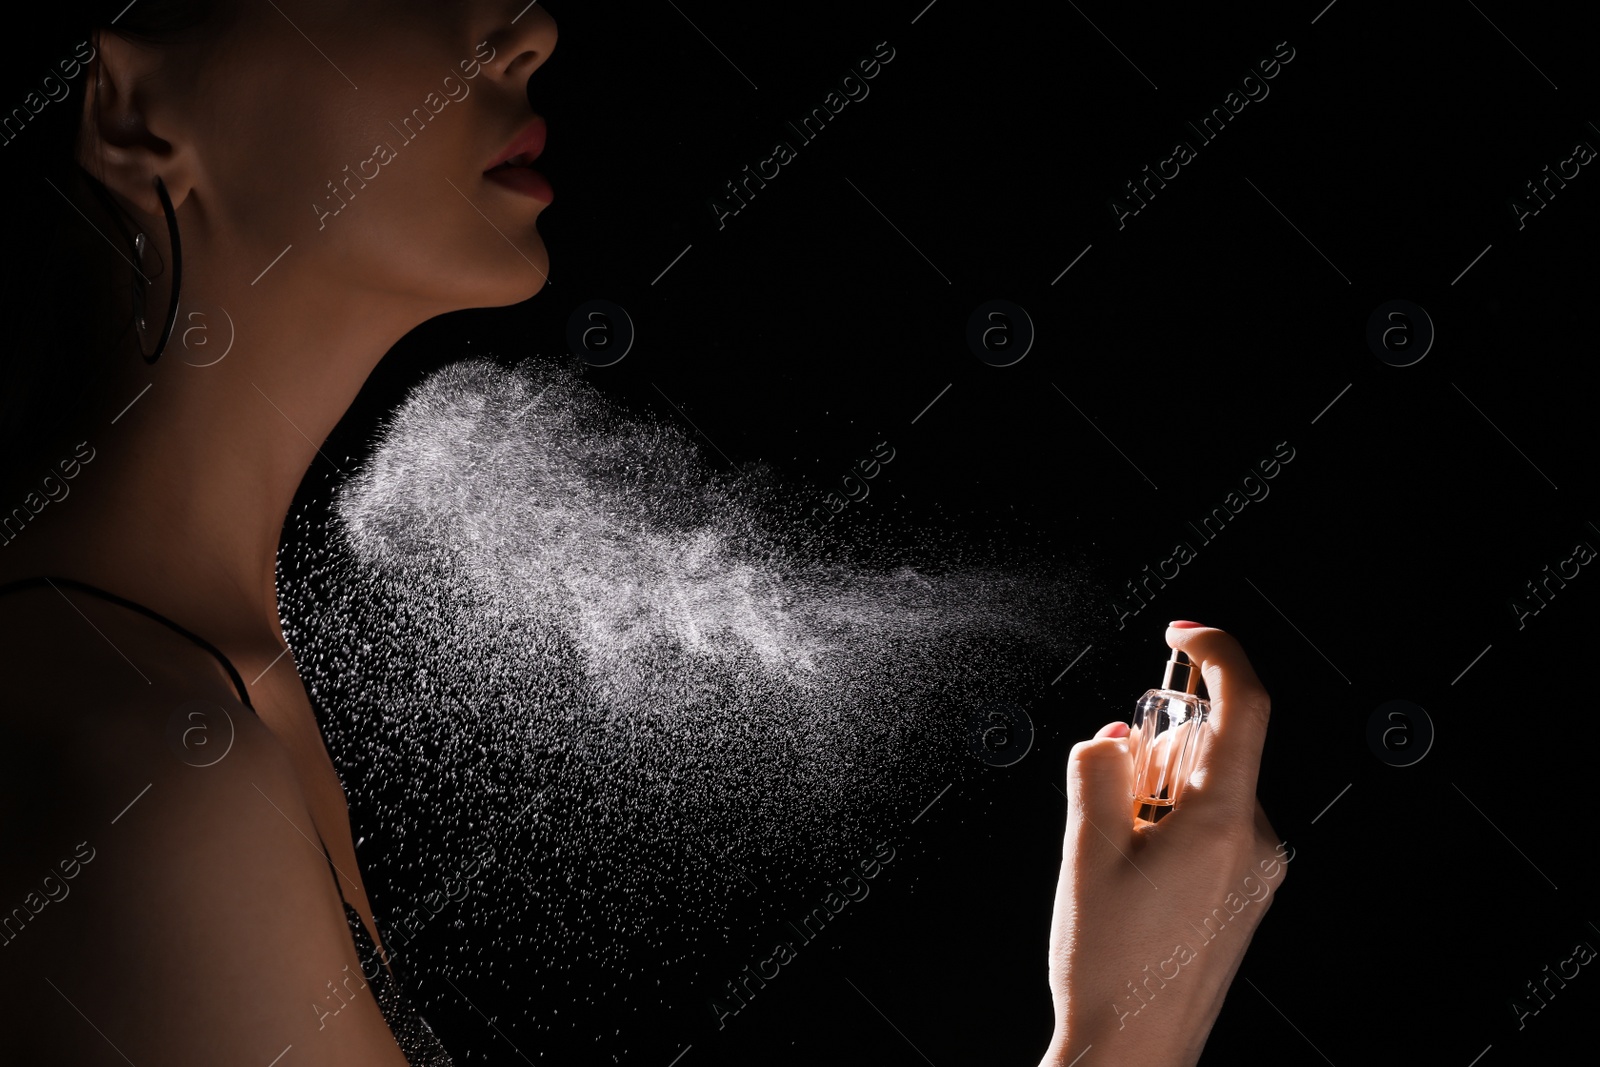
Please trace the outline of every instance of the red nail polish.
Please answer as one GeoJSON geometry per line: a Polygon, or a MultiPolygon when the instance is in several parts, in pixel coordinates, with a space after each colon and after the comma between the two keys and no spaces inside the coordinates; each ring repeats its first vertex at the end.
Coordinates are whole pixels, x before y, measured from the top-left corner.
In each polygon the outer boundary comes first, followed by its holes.
{"type": "Polygon", "coordinates": [[[1114,738],[1122,738],[1128,736],[1130,731],[1128,724],[1120,721],[1112,724],[1105,728],[1103,732],[1105,737],[1114,738]]]}
{"type": "Polygon", "coordinates": [[[1169,627],[1178,628],[1203,628],[1203,624],[1186,620],[1177,620],[1169,623],[1169,627]]]}

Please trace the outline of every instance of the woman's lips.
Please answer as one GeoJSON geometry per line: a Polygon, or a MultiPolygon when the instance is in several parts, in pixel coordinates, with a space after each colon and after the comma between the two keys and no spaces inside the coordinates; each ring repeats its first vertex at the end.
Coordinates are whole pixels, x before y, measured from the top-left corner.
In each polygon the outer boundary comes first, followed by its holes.
{"type": "Polygon", "coordinates": [[[553,202],[553,190],[547,178],[529,166],[543,153],[547,136],[547,126],[543,117],[535,115],[490,164],[485,170],[486,177],[514,191],[547,203],[553,202]]]}
{"type": "Polygon", "coordinates": [[[530,167],[520,166],[503,166],[486,173],[485,177],[509,189],[547,203],[553,202],[553,189],[548,179],[539,172],[530,167]]]}
{"type": "Polygon", "coordinates": [[[543,152],[547,136],[547,125],[543,117],[536,115],[485,168],[486,172],[517,157],[523,157],[523,162],[531,163],[543,152]]]}

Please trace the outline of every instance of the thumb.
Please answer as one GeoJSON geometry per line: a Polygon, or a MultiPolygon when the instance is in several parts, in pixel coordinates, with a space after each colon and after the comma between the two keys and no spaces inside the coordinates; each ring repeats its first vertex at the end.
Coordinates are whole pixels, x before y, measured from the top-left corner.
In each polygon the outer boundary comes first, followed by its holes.
{"type": "Polygon", "coordinates": [[[1125,851],[1132,834],[1132,760],[1127,737],[1099,737],[1074,744],[1068,759],[1068,811],[1067,834],[1069,846],[1075,845],[1079,856],[1096,855],[1103,852],[1113,858],[1125,851]]]}

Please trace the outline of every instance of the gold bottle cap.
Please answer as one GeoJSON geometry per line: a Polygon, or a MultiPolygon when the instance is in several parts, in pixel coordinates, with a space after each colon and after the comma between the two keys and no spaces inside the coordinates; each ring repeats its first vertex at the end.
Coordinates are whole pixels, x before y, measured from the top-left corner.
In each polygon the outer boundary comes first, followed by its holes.
{"type": "Polygon", "coordinates": [[[1173,649],[1171,657],[1166,663],[1162,689],[1178,691],[1188,694],[1196,694],[1198,685],[1201,679],[1200,669],[1182,649],[1173,649]]]}

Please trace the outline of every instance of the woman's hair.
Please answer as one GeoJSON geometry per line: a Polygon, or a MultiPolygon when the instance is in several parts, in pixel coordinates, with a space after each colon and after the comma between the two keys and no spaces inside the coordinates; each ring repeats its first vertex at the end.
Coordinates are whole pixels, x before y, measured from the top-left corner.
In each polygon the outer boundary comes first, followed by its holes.
{"type": "MultiPolygon", "coordinates": [[[[88,60],[95,56],[94,35],[98,29],[150,47],[183,42],[220,29],[234,11],[231,0],[113,0],[108,2],[47,0],[27,33],[13,35],[7,45],[15,52],[0,72],[0,178],[5,191],[4,254],[0,259],[0,487],[1,521],[83,441],[106,428],[84,425],[89,409],[103,398],[104,378],[114,359],[132,356],[134,252],[130,238],[139,228],[76,161],[85,94],[94,92],[88,60]]],[[[157,323],[169,309],[165,305],[148,312],[157,323]]]]}

